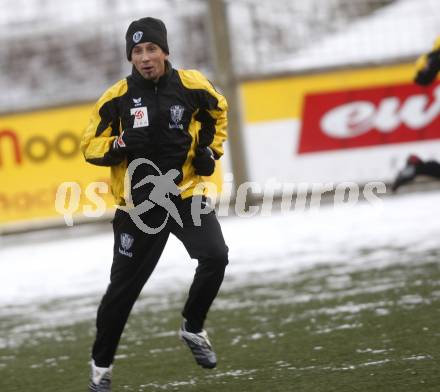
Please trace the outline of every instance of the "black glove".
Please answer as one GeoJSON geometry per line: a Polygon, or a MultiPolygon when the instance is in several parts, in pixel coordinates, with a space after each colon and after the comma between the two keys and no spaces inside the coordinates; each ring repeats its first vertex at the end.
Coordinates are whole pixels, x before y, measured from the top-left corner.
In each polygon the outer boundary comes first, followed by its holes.
{"type": "Polygon", "coordinates": [[[399,187],[413,180],[419,172],[418,168],[424,163],[418,156],[414,155],[410,155],[407,159],[406,165],[403,169],[399,171],[393,183],[391,188],[393,192],[396,192],[399,187]]]}
{"type": "Polygon", "coordinates": [[[418,72],[414,80],[418,85],[426,86],[430,84],[435,80],[438,73],[440,69],[440,50],[436,50],[431,52],[427,55],[427,61],[426,65],[423,69],[418,72]]]}
{"type": "Polygon", "coordinates": [[[195,169],[195,174],[203,176],[209,176],[213,174],[215,167],[215,159],[213,151],[208,147],[200,148],[196,149],[196,154],[192,161],[192,165],[193,165],[195,169]]]}
{"type": "Polygon", "coordinates": [[[144,127],[140,128],[129,128],[123,131],[118,138],[114,140],[112,147],[113,151],[118,154],[124,155],[129,152],[137,151],[141,151],[145,149],[151,138],[151,129],[144,127]]]}

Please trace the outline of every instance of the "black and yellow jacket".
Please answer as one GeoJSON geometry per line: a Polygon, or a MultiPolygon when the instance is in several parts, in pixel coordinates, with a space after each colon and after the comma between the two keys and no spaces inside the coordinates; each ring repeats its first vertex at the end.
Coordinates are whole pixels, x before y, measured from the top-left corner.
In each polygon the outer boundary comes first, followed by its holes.
{"type": "Polygon", "coordinates": [[[436,40],[432,49],[429,53],[424,54],[419,57],[416,62],[416,71],[414,80],[417,84],[424,85],[428,85],[432,83],[436,79],[437,75],[440,70],[440,35],[436,40]]]}
{"type": "MultiPolygon", "coordinates": [[[[167,61],[165,74],[156,83],[144,79],[134,67],[131,75],[110,87],[101,97],[95,105],[88,125],[84,132],[81,143],[81,148],[86,160],[92,164],[111,167],[111,189],[117,204],[124,205],[124,178],[127,167],[133,159],[143,157],[155,163],[163,175],[171,169],[178,169],[181,174],[179,185],[182,189],[181,198],[193,196],[195,186],[205,179],[196,175],[191,164],[196,148],[209,146],[218,160],[223,154],[223,144],[227,136],[227,103],[225,99],[200,72],[193,70],[175,70],[167,61]],[[113,152],[112,143],[121,133],[135,127],[147,127],[151,133],[151,143],[144,153],[132,153],[123,158],[113,152]]],[[[159,173],[143,173],[146,175],[159,173]]]]}

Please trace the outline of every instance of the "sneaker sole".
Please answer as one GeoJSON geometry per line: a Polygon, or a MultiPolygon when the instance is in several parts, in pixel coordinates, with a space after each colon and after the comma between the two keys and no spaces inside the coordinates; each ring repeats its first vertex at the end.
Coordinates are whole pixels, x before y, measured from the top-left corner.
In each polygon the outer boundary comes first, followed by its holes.
{"type": "Polygon", "coordinates": [[[208,361],[210,360],[205,360],[206,357],[200,358],[193,350],[192,346],[193,344],[196,348],[197,347],[190,339],[186,339],[182,334],[179,330],[179,336],[180,338],[190,350],[197,364],[203,368],[208,369],[212,369],[216,367],[217,365],[217,361],[213,362],[208,361]]]}

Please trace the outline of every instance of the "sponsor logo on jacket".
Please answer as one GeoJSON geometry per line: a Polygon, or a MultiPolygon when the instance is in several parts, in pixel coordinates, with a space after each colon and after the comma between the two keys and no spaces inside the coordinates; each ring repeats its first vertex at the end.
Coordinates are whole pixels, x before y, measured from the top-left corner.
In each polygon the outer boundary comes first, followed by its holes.
{"type": "Polygon", "coordinates": [[[140,106],[142,107],[138,107],[132,108],[130,110],[130,114],[134,117],[133,128],[136,128],[145,127],[149,126],[148,113],[147,107],[145,106],[140,106]]]}

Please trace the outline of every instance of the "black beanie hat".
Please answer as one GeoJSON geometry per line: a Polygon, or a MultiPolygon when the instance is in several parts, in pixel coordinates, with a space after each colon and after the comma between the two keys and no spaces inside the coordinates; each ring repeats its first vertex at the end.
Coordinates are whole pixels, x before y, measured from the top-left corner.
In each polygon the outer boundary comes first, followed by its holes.
{"type": "Polygon", "coordinates": [[[161,20],[150,17],[146,17],[132,22],[129,26],[126,35],[126,47],[127,59],[131,62],[131,53],[134,46],[139,43],[150,42],[157,44],[165,53],[169,54],[169,50],[167,40],[167,32],[165,24],[161,20]]]}

